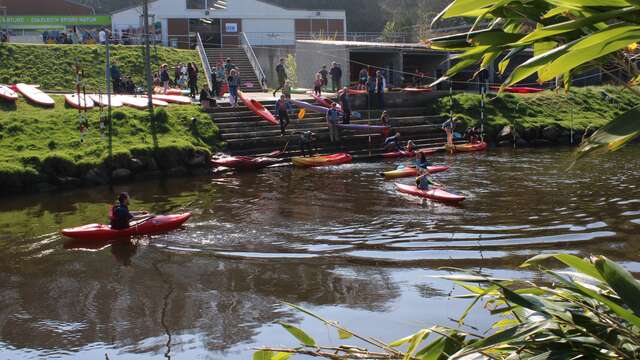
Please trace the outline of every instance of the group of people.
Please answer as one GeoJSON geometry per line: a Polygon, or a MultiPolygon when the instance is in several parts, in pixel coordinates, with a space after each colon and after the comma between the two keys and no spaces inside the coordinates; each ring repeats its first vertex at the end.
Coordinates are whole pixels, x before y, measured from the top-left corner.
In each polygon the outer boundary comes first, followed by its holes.
{"type": "Polygon", "coordinates": [[[110,74],[112,82],[113,88],[114,93],[119,94],[132,94],[136,93],[136,87],[131,77],[129,76],[123,76],[119,67],[117,63],[113,61],[110,68],[110,74]]]}
{"type": "Polygon", "coordinates": [[[358,88],[362,90],[367,90],[368,96],[368,104],[369,108],[375,108],[376,106],[382,110],[385,106],[384,96],[387,86],[387,82],[383,70],[377,70],[373,76],[371,76],[368,68],[362,68],[359,73],[358,78],[358,88]],[[373,102],[377,99],[377,103],[373,102]]]}
{"type": "Polygon", "coordinates": [[[342,88],[342,79],[343,73],[340,63],[332,62],[330,70],[327,70],[327,65],[322,65],[321,69],[315,74],[314,83],[314,87],[313,91],[317,96],[321,96],[323,89],[327,88],[329,84],[329,76],[331,79],[331,88],[332,92],[335,92],[342,88]]]}
{"type": "Polygon", "coordinates": [[[4,31],[0,31],[0,43],[8,43],[9,41],[9,37],[8,33],[4,31]]]}
{"type": "Polygon", "coordinates": [[[195,63],[190,62],[185,65],[183,64],[177,64],[174,68],[174,76],[172,81],[169,71],[169,67],[167,64],[163,64],[158,72],[154,74],[154,86],[162,86],[165,95],[169,89],[171,85],[181,89],[189,89],[191,98],[195,98],[198,92],[198,85],[199,69],[195,63]]]}

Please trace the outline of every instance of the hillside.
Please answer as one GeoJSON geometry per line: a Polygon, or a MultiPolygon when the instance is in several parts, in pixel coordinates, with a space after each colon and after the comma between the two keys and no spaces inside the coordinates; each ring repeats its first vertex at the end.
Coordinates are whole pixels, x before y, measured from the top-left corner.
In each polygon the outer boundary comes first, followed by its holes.
{"type": "MultiPolygon", "coordinates": [[[[75,86],[74,66],[77,58],[85,73],[85,83],[88,92],[96,92],[100,89],[104,89],[105,75],[105,50],[103,46],[91,45],[36,45],[14,44],[0,44],[0,83],[12,83],[21,82],[41,85],[44,90],[73,90],[75,86]]],[[[131,76],[135,84],[140,86],[144,85],[144,59],[142,46],[113,46],[112,51],[112,61],[116,62],[120,68],[123,75],[131,76]]],[[[172,66],[178,63],[196,62],[201,67],[200,59],[196,51],[190,50],[181,50],[163,47],[152,48],[152,70],[157,71],[160,64],[166,63],[172,66]]],[[[202,75],[199,80],[204,83],[205,79],[202,75]]]]}

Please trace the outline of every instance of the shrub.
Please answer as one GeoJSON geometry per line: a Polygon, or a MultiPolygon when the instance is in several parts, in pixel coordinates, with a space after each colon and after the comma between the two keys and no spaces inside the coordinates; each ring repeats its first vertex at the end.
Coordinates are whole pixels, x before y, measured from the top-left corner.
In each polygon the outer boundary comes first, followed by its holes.
{"type": "Polygon", "coordinates": [[[75,163],[72,158],[62,154],[53,154],[47,156],[42,162],[42,172],[48,175],[57,177],[64,176],[75,176],[77,172],[75,163]]]}

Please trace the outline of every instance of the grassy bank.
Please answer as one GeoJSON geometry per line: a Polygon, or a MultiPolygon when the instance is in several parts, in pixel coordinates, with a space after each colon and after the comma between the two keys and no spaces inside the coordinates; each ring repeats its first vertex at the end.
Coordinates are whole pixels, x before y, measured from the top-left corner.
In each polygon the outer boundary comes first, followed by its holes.
{"type": "MultiPolygon", "coordinates": [[[[97,45],[62,45],[0,44],[0,83],[13,83],[20,82],[41,85],[43,89],[64,91],[75,89],[75,81],[74,68],[76,60],[80,63],[85,73],[85,82],[88,90],[94,92],[104,88],[105,76],[105,47],[97,45]]],[[[113,46],[111,52],[112,61],[116,62],[125,76],[131,76],[135,84],[141,86],[145,84],[144,73],[144,54],[142,46],[113,46]]],[[[160,65],[164,63],[174,66],[179,63],[195,62],[200,69],[201,62],[197,52],[193,50],[181,50],[159,46],[152,49],[152,71],[157,71],[160,65]]],[[[205,84],[204,75],[201,70],[199,82],[205,84]]],[[[169,74],[173,79],[173,70],[169,74]]]]}
{"type": "Polygon", "coordinates": [[[126,108],[113,109],[113,163],[109,163],[109,152],[107,127],[101,128],[101,116],[107,116],[98,110],[89,111],[89,129],[82,137],[79,130],[78,110],[65,107],[62,96],[56,96],[56,106],[50,110],[30,105],[21,99],[14,105],[0,103],[0,190],[28,187],[37,183],[53,183],[62,178],[82,178],[93,169],[131,168],[133,158],[139,159],[132,164],[139,169],[152,171],[165,170],[182,165],[197,154],[208,156],[218,145],[218,130],[209,117],[196,106],[173,106],[157,111],[156,127],[154,132],[147,112],[126,108]],[[192,117],[197,119],[194,127],[192,117]]]}
{"type": "MultiPolygon", "coordinates": [[[[638,97],[620,87],[603,86],[597,87],[573,88],[568,95],[563,92],[545,91],[537,94],[519,95],[512,94],[488,95],[485,108],[485,126],[489,132],[497,132],[505,126],[511,126],[523,129],[539,129],[551,126],[555,126],[566,129],[584,130],[588,128],[598,128],[605,124],[627,110],[637,105],[638,97]]],[[[453,112],[461,121],[467,124],[478,124],[480,117],[480,94],[460,93],[453,96],[453,112]]],[[[431,104],[433,112],[448,116],[450,107],[450,100],[447,96],[431,104]]]]}

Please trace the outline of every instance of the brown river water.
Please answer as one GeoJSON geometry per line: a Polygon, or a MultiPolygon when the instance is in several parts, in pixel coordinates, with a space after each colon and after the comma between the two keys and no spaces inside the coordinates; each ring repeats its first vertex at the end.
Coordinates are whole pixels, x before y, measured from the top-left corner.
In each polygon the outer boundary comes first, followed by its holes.
{"type": "MultiPolygon", "coordinates": [[[[111,188],[93,188],[55,194],[39,194],[2,199],[0,210],[0,359],[158,359],[250,359],[253,347],[268,345],[296,346],[296,341],[277,324],[278,320],[300,325],[324,345],[339,342],[335,332],[281,304],[281,300],[298,304],[363,334],[390,341],[435,324],[457,326],[451,319],[461,315],[469,301],[451,297],[465,292],[451,282],[432,277],[451,273],[442,266],[478,270],[495,276],[539,280],[539,273],[518,267],[526,258],[542,253],[605,254],[637,273],[640,269],[640,148],[634,146],[616,154],[583,160],[571,168],[572,156],[570,149],[492,150],[482,154],[434,155],[435,163],[451,165],[451,170],[436,176],[439,181],[469,197],[461,206],[448,206],[395,193],[393,181],[386,181],[378,174],[403,160],[358,163],[318,169],[274,168],[257,173],[139,183],[111,188]],[[194,215],[181,231],[137,240],[134,244],[72,244],[58,234],[58,229],[105,220],[108,204],[120,190],[132,193],[132,210],[147,209],[157,213],[191,210],[194,215]]],[[[479,307],[466,322],[482,331],[494,321],[479,307]]]]}

